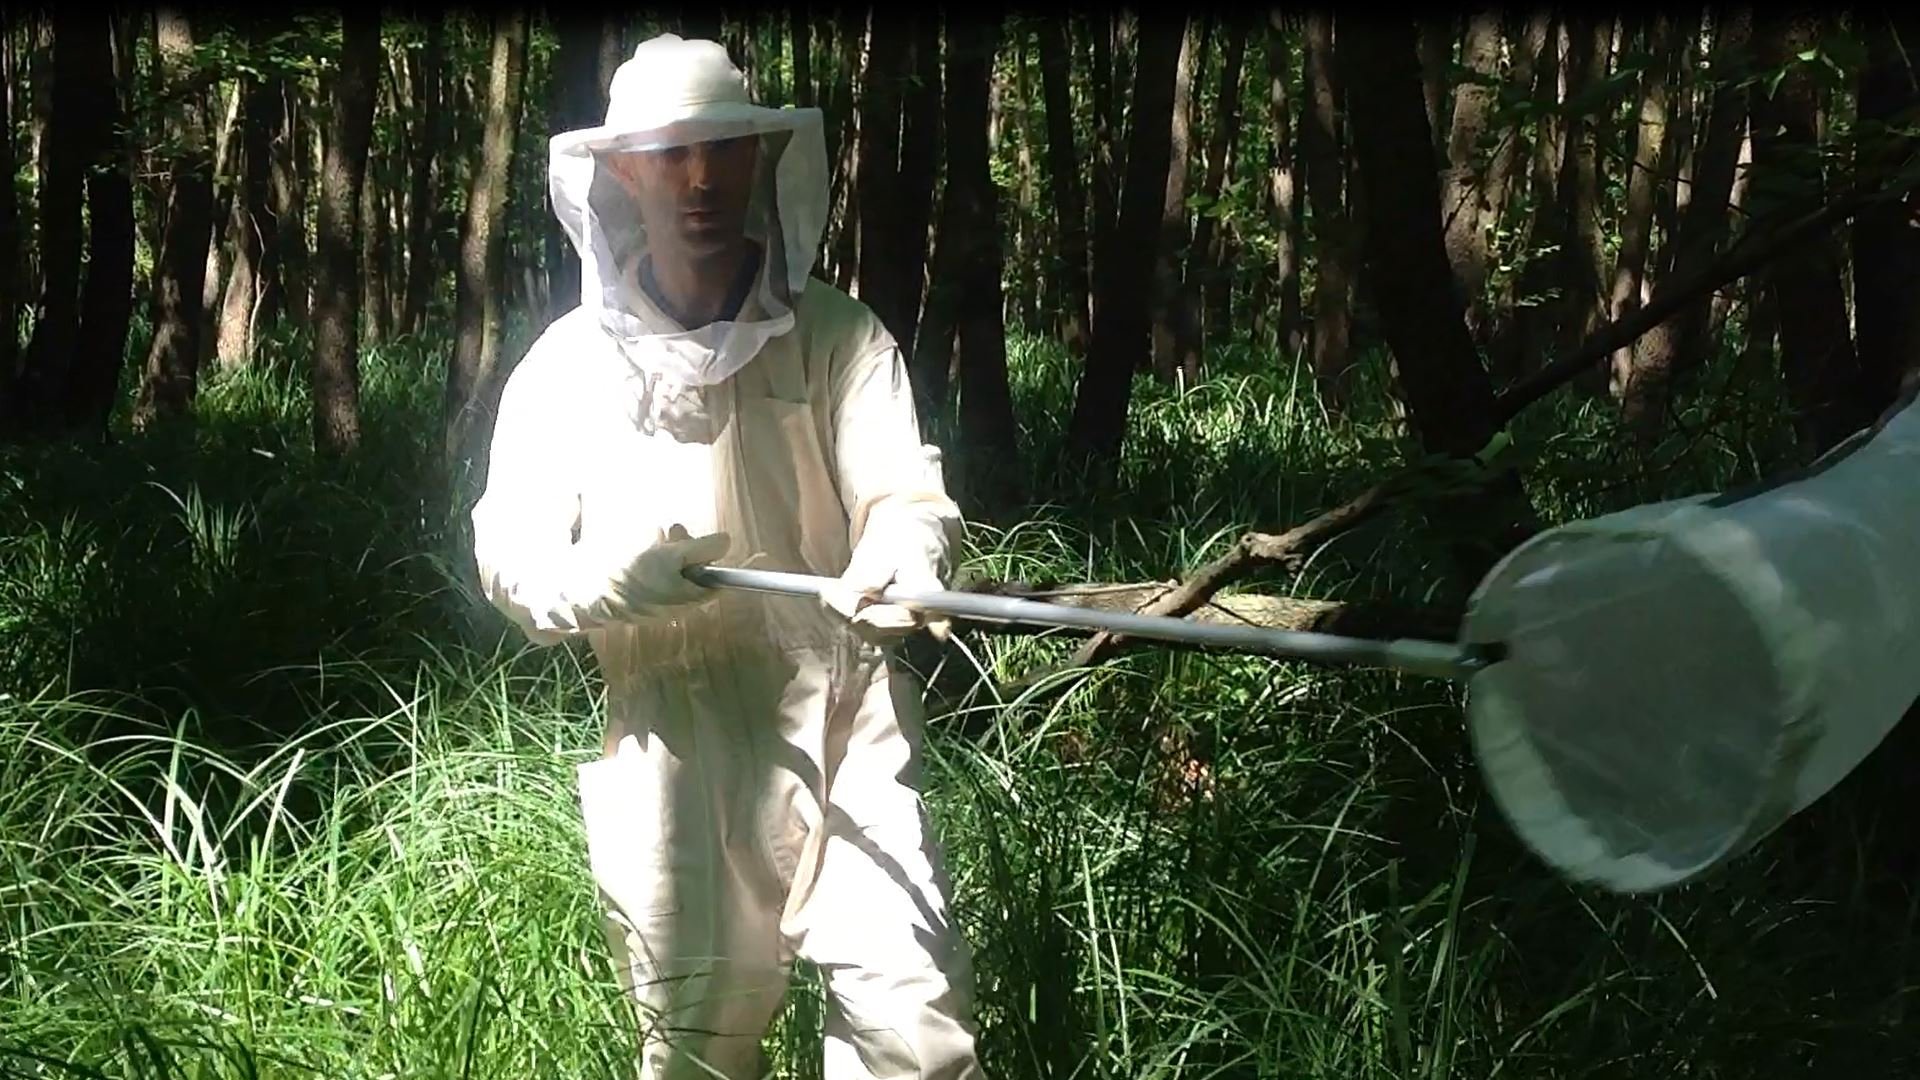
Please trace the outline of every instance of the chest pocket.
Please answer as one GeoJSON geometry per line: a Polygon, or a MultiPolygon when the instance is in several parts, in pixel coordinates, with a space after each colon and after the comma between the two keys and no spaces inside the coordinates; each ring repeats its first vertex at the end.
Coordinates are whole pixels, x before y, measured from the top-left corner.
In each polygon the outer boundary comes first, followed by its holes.
{"type": "Polygon", "coordinates": [[[742,520],[757,551],[764,552],[771,561],[770,568],[829,575],[842,573],[847,559],[847,522],[833,476],[831,448],[822,434],[813,403],[743,393],[737,398],[742,520]]]}

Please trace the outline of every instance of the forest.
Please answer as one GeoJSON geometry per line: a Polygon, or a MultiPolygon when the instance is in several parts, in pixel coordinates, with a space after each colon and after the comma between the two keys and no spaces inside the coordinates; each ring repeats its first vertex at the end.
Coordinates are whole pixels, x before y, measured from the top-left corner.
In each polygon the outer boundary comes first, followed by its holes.
{"type": "MultiPolygon", "coordinates": [[[[915,403],[968,521],[956,587],[1115,610],[1377,637],[1453,638],[1477,580],[1541,529],[1642,503],[1753,484],[1804,466],[1881,416],[1920,375],[1920,24],[1897,7],[1429,8],[1414,17],[1304,8],[825,5],[277,11],[5,7],[0,225],[0,1076],[122,1078],[631,1076],[634,1019],[606,965],[572,771],[598,748],[603,684],[584,650],[533,648],[479,595],[467,516],[485,481],[493,407],[527,346],[581,300],[581,261],[553,217],[547,140],[601,122],[614,67],[661,31],[722,42],[761,103],[823,111],[832,210],[813,273],[871,307],[907,357],[915,403]]],[[[1617,896],[1562,879],[1521,845],[1476,776],[1459,687],[1403,674],[960,623],[950,642],[917,636],[901,653],[928,688],[928,799],[976,972],[982,1062],[1008,1079],[1915,1076],[1919,842],[1907,832],[1920,729],[1906,722],[1845,782],[1738,860],[1679,890],[1617,896]]],[[[820,1078],[821,980],[801,970],[767,1043],[783,1077],[820,1078]]]]}

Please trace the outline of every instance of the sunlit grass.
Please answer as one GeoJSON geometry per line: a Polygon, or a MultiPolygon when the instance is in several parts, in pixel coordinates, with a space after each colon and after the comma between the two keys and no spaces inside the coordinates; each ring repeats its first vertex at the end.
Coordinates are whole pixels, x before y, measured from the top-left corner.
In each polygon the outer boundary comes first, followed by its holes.
{"type": "MultiPolygon", "coordinates": [[[[446,522],[435,463],[440,379],[434,352],[404,341],[369,353],[365,366],[366,451],[352,462],[317,462],[306,448],[304,387],[274,368],[213,379],[193,425],[89,449],[10,449],[0,486],[0,1075],[43,1077],[617,1077],[629,1074],[635,1027],[606,968],[576,810],[571,767],[596,745],[597,676],[579,651],[525,649],[449,570],[460,533],[446,522]]],[[[1566,887],[1526,856],[1478,798],[1454,689],[1378,672],[1334,672],[1265,659],[1145,650],[1009,697],[1000,684],[1068,657],[1065,639],[973,636],[947,653],[929,746],[929,794],[978,974],[983,1053],[995,1077],[1121,1078],[1748,1075],[1800,1069],[1825,1046],[1860,1047],[1858,1061],[1895,1060],[1905,947],[1898,917],[1862,914],[1857,867],[1868,841],[1843,822],[1820,835],[1817,860],[1770,848],[1695,889],[1653,900],[1599,897],[1566,887]]],[[[1284,528],[1390,470],[1406,443],[1384,407],[1329,418],[1292,362],[1233,346],[1197,388],[1140,382],[1123,469],[1125,497],[1060,494],[1017,525],[972,528],[966,573],[1030,581],[1136,581],[1174,577],[1248,528],[1284,528]]],[[[1712,385],[1687,404],[1698,433],[1638,455],[1599,407],[1568,399],[1520,427],[1539,454],[1528,490],[1548,520],[1743,480],[1782,451],[1767,391],[1712,385]]],[[[1302,575],[1250,585],[1308,595],[1423,597],[1445,560],[1407,519],[1316,552],[1302,575]]],[[[1056,348],[1010,342],[1025,457],[1039,491],[1071,408],[1072,364],[1056,348]]],[[[784,1076],[817,1077],[822,1001],[804,971],[769,1044],[784,1076]]]]}

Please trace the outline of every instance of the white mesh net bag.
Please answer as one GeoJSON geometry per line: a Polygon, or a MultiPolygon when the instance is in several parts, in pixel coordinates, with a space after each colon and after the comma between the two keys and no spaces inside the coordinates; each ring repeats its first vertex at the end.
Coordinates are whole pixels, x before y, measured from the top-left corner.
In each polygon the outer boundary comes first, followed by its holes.
{"type": "Polygon", "coordinates": [[[1832,787],[1871,752],[1920,694],[1920,411],[1911,394],[1877,424],[1793,476],[1747,491],[1642,506],[1546,531],[1508,555],[1476,590],[1462,634],[1467,643],[1505,643],[1505,659],[1476,674],[1469,683],[1468,719],[1476,755],[1492,796],[1525,843],[1566,875],[1619,891],[1646,891],[1680,884],[1737,855],[1832,787]]]}

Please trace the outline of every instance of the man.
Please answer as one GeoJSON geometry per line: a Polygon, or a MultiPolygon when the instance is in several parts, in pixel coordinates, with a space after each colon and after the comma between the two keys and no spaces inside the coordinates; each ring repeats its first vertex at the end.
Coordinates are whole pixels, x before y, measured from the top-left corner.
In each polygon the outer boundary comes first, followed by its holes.
{"type": "Polygon", "coordinates": [[[644,1008],[643,1076],[761,1076],[759,1042],[781,1001],[793,957],[807,957],[826,974],[828,1078],[977,1078],[967,951],[947,911],[947,889],[916,785],[920,710],[911,688],[887,666],[884,643],[916,628],[912,612],[872,601],[888,584],[939,588],[961,521],[943,486],[938,451],[921,443],[900,351],[867,307],[808,275],[827,212],[828,173],[819,111],[757,108],[719,45],[667,35],[642,43],[614,75],[605,125],[552,139],[549,182],[556,212],[582,259],[582,304],[546,330],[511,376],[500,403],[486,491],[473,512],[476,558],[488,597],[538,643],[585,635],[609,689],[604,756],[578,770],[591,869],[609,909],[608,934],[622,981],[644,1008]],[[842,588],[827,604],[698,588],[682,572],[708,560],[838,576],[842,588]]]}

